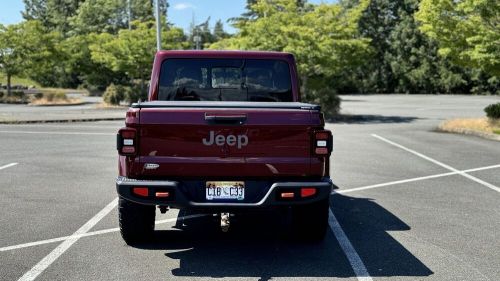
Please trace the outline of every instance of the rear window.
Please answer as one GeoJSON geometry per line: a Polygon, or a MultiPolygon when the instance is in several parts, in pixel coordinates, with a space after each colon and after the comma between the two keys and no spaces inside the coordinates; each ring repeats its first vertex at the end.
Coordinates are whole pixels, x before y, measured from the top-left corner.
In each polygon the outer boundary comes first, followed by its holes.
{"type": "Polygon", "coordinates": [[[167,59],[162,64],[160,75],[159,91],[158,100],[168,101],[172,100],[212,101],[238,101],[289,102],[293,100],[289,67],[287,62],[280,60],[242,59],[167,59]]]}

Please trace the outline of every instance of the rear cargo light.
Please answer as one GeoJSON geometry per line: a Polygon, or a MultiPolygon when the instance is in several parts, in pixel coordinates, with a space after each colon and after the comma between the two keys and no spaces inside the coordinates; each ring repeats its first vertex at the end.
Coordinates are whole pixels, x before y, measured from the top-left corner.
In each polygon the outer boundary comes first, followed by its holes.
{"type": "Polygon", "coordinates": [[[322,130],[324,131],[318,131],[314,132],[314,136],[313,143],[314,145],[313,150],[314,154],[322,156],[326,156],[332,152],[332,137],[331,132],[327,130],[322,130]]]}
{"type": "Polygon", "coordinates": [[[128,156],[135,155],[137,151],[136,147],[137,143],[136,138],[137,132],[136,134],[136,129],[127,127],[119,130],[117,137],[117,149],[120,155],[124,155],[128,156]]]}
{"type": "Polygon", "coordinates": [[[301,188],[301,192],[300,193],[302,198],[314,196],[316,193],[316,188],[311,188],[307,187],[305,188],[301,188]]]}
{"type": "Polygon", "coordinates": [[[294,198],[294,193],[292,192],[281,192],[280,195],[281,198],[286,199],[294,198]]]}
{"type": "Polygon", "coordinates": [[[149,191],[147,187],[134,187],[133,189],[133,193],[136,195],[144,197],[147,197],[149,195],[149,191]]]}

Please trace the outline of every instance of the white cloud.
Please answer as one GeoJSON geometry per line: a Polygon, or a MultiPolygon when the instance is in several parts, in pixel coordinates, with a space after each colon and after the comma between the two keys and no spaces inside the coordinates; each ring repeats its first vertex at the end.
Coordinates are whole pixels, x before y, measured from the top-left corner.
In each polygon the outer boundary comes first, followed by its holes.
{"type": "Polygon", "coordinates": [[[173,9],[177,10],[194,9],[196,8],[193,4],[189,3],[178,3],[173,6],[173,9]]]}

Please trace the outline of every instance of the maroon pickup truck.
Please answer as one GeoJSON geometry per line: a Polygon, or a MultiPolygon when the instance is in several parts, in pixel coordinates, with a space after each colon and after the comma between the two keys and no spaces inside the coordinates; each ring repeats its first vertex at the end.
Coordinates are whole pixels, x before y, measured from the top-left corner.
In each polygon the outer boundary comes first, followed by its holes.
{"type": "Polygon", "coordinates": [[[319,106],[300,102],[299,88],[294,58],[291,54],[274,52],[213,51],[159,51],[155,57],[147,102],[134,103],[126,113],[126,126],[118,131],[117,146],[119,157],[119,175],[116,186],[119,197],[119,215],[121,234],[127,244],[143,242],[153,233],[156,205],[164,213],[168,208],[191,209],[195,211],[220,215],[222,230],[227,231],[231,214],[265,208],[270,209],[291,208],[293,230],[299,237],[310,240],[323,239],[328,224],[329,198],[333,186],[329,176],[329,159],[332,149],[332,133],[324,128],[324,119],[319,106]]]}

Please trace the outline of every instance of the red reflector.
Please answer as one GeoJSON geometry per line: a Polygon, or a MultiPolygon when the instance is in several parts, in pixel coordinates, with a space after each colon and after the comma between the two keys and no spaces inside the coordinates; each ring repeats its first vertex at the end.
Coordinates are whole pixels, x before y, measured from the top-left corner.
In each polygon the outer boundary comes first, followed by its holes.
{"type": "Polygon", "coordinates": [[[147,197],[148,195],[148,188],[146,187],[134,187],[133,189],[133,193],[140,196],[147,197]]]}
{"type": "Polygon", "coordinates": [[[329,133],[327,132],[318,132],[315,134],[315,138],[318,140],[328,140],[329,138],[329,133]]]}
{"type": "Polygon", "coordinates": [[[135,147],[131,146],[126,146],[122,147],[122,153],[135,153],[135,147]]]}
{"type": "Polygon", "coordinates": [[[292,192],[281,192],[280,197],[283,198],[292,198],[294,197],[294,193],[292,192]]]}
{"type": "Polygon", "coordinates": [[[316,194],[316,188],[301,188],[301,197],[308,197],[312,196],[316,194]]]}
{"type": "Polygon", "coordinates": [[[132,130],[128,131],[124,130],[120,132],[120,133],[122,137],[122,138],[127,139],[131,139],[135,138],[135,131],[130,131],[132,130]]]}
{"type": "Polygon", "coordinates": [[[156,192],[156,197],[163,198],[169,197],[169,192],[156,192]]]}
{"type": "Polygon", "coordinates": [[[315,154],[322,155],[324,155],[328,154],[328,149],[324,147],[319,147],[315,148],[315,154]]]}

